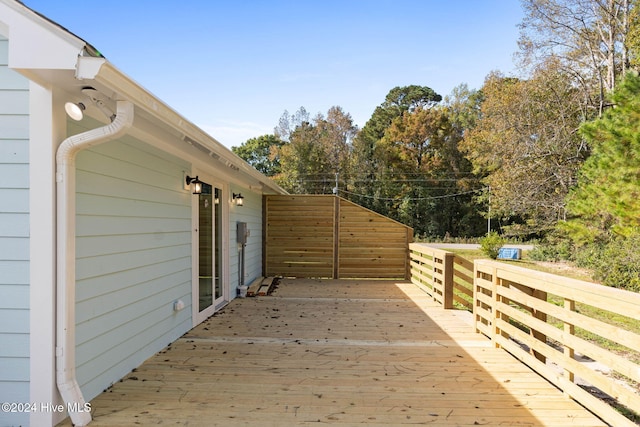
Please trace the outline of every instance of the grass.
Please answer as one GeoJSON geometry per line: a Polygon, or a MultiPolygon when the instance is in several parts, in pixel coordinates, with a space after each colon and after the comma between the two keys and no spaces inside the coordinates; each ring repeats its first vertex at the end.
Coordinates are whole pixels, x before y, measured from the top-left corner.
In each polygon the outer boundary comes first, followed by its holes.
{"type": "MultiPolygon", "coordinates": [[[[527,257],[527,251],[523,251],[522,260],[496,260],[507,264],[516,265],[534,270],[550,273],[585,281],[593,282],[593,274],[588,270],[576,267],[568,263],[562,262],[552,263],[554,262],[540,262],[532,260],[527,257]]],[[[490,259],[479,249],[451,249],[450,251],[455,253],[468,260],[473,261],[477,259],[490,259]]]]}

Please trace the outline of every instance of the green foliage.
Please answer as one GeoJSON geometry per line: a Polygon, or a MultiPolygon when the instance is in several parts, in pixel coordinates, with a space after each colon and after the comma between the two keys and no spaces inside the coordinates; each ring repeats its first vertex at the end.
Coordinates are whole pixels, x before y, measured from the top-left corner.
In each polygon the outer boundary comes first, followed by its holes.
{"type": "Polygon", "coordinates": [[[467,126],[475,120],[477,101],[473,91],[461,87],[445,105],[438,104],[443,98],[428,87],[414,85],[393,88],[355,139],[353,145],[354,163],[354,180],[346,183],[351,200],[375,211],[391,217],[413,227],[416,234],[433,237],[448,234],[458,236],[474,236],[483,232],[482,219],[474,205],[472,194],[480,185],[471,173],[471,164],[460,152],[458,145],[467,126]]]}
{"type": "Polygon", "coordinates": [[[264,135],[259,137],[250,139],[238,147],[232,147],[232,151],[266,176],[273,176],[279,173],[281,169],[279,155],[279,149],[285,143],[274,135],[264,135]]]}
{"type": "Polygon", "coordinates": [[[293,116],[285,111],[275,129],[275,134],[250,140],[234,151],[291,193],[330,194],[337,185],[339,195],[413,227],[416,234],[424,236],[477,236],[483,233],[484,222],[475,205],[473,195],[481,185],[471,172],[471,164],[457,148],[463,134],[476,121],[482,97],[462,85],[443,106],[439,104],[443,98],[427,86],[410,85],[392,88],[361,131],[354,125],[350,115],[338,107],[332,107],[326,115],[319,114],[312,118],[302,106],[293,116]]]}
{"type": "Polygon", "coordinates": [[[496,232],[492,231],[484,237],[480,239],[480,245],[481,249],[484,254],[492,259],[496,259],[498,255],[499,250],[505,243],[505,239],[496,232]]]}
{"type": "Polygon", "coordinates": [[[619,84],[611,97],[614,107],[607,109],[602,118],[584,124],[580,129],[592,147],[592,154],[581,169],[577,187],[572,191],[568,198],[568,210],[571,218],[563,227],[578,245],[606,242],[617,236],[628,237],[634,234],[640,227],[640,114],[640,79],[637,74],[629,73],[623,82],[619,84]]]}
{"type": "Polygon", "coordinates": [[[535,245],[533,249],[528,252],[528,257],[535,261],[553,261],[551,262],[566,261],[572,259],[573,255],[573,247],[570,241],[563,239],[554,239],[552,240],[548,239],[536,245],[535,245]]]}
{"type": "Polygon", "coordinates": [[[595,279],[599,281],[604,285],[636,292],[640,292],[640,232],[638,232],[630,238],[618,237],[605,244],[594,244],[579,248],[576,253],[576,261],[579,266],[585,267],[591,269],[595,272],[595,279]]]}
{"type": "Polygon", "coordinates": [[[405,111],[412,111],[417,108],[429,108],[442,100],[442,97],[430,88],[426,86],[411,85],[407,86],[401,87],[396,87],[390,90],[385,99],[383,107],[388,109],[395,107],[399,109],[400,114],[405,111]]]}

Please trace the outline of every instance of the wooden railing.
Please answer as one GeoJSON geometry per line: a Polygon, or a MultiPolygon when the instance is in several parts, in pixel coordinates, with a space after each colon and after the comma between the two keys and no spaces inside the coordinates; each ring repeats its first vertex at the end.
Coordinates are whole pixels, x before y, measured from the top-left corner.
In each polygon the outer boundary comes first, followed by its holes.
{"type": "Polygon", "coordinates": [[[420,286],[442,306],[449,309],[458,305],[473,312],[476,331],[485,335],[498,347],[506,350],[612,426],[638,426],[607,402],[614,401],[616,406],[623,406],[638,414],[640,403],[640,336],[626,325],[640,321],[640,294],[524,268],[501,262],[486,260],[467,261],[455,254],[413,242],[410,246],[411,281],[420,286]],[[593,386],[613,399],[603,401],[578,384],[593,386]]]}
{"type": "Polygon", "coordinates": [[[635,426],[630,420],[574,382],[578,377],[615,399],[618,403],[636,411],[640,408],[640,396],[636,385],[640,382],[640,336],[611,320],[617,318],[632,322],[640,321],[640,294],[487,260],[476,260],[474,276],[474,314],[476,329],[494,341],[495,345],[506,350],[536,371],[571,397],[612,425],[619,426],[635,426]],[[579,360],[586,358],[611,372],[607,374],[590,368],[579,360]],[[619,351],[608,349],[617,346],[619,351]]]}
{"type": "Polygon", "coordinates": [[[409,244],[411,274],[410,275],[412,282],[424,288],[439,304],[448,309],[453,308],[457,305],[472,311],[473,307],[473,263],[453,253],[417,243],[409,244]]]}

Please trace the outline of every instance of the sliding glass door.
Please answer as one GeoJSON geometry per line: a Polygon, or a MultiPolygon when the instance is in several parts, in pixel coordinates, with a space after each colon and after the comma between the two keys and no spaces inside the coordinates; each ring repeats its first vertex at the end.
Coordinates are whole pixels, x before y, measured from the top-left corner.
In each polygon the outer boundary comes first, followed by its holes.
{"type": "Polygon", "coordinates": [[[222,189],[207,183],[202,183],[202,193],[198,195],[197,229],[197,289],[197,313],[196,318],[198,323],[214,313],[216,307],[224,301],[222,266],[223,242],[223,215],[221,202],[222,198],[222,189]]]}

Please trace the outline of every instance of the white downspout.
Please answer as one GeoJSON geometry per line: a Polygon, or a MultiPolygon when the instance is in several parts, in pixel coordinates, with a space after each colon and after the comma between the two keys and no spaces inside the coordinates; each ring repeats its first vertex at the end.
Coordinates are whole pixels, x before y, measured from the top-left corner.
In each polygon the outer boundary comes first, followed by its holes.
{"type": "Polygon", "coordinates": [[[76,185],[75,178],[75,157],[79,151],[119,137],[133,124],[134,106],[130,101],[117,101],[117,109],[116,116],[112,123],[65,139],[58,148],[56,156],[57,210],[57,253],[56,314],[57,318],[56,331],[56,383],[71,418],[72,423],[76,426],[86,426],[91,420],[91,413],[85,410],[85,401],[76,378],[75,361],[75,289],[76,285],[75,272],[76,255],[75,250],[76,205],[75,200],[76,185]]]}

